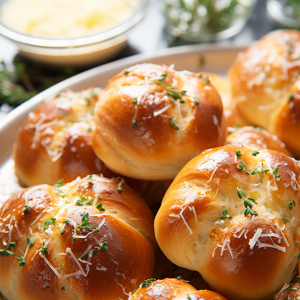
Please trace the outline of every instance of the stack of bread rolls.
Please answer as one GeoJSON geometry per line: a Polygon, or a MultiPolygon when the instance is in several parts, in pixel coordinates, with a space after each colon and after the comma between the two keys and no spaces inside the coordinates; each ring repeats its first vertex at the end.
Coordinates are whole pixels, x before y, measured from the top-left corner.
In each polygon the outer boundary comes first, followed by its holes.
{"type": "Polygon", "coordinates": [[[277,31],[267,35],[239,55],[232,66],[227,80],[214,73],[176,71],[173,66],[142,64],[123,70],[109,81],[105,89],[93,88],[81,92],[65,91],[44,103],[29,115],[19,132],[13,154],[17,177],[25,188],[7,200],[0,210],[0,289],[8,300],[42,299],[121,299],[137,300],[172,299],[267,300],[276,297],[284,300],[297,297],[298,281],[293,280],[298,273],[298,257],[300,250],[300,164],[293,157],[300,158],[298,103],[300,99],[300,33],[296,31],[277,31]],[[213,291],[195,289],[182,279],[151,279],[154,267],[156,242],[168,260],[180,267],[199,273],[213,291]],[[155,221],[144,198],[156,214],[155,221]]]}

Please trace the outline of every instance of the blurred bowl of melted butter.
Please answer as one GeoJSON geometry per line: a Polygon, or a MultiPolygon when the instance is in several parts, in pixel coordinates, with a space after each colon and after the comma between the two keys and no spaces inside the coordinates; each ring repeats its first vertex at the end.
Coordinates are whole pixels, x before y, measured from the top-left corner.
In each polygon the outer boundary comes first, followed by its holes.
{"type": "Polygon", "coordinates": [[[148,0],[27,0],[0,0],[0,34],[14,42],[24,56],[30,59],[47,64],[58,65],[84,66],[105,61],[114,56],[123,49],[130,34],[145,16],[148,0]]]}

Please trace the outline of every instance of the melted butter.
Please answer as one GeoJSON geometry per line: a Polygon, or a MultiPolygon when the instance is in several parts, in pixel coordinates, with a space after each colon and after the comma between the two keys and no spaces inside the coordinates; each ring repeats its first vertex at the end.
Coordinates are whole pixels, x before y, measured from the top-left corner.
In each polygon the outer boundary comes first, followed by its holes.
{"type": "Polygon", "coordinates": [[[87,0],[83,1],[79,0],[9,0],[3,7],[1,13],[1,20],[6,26],[22,33],[34,36],[50,38],[73,38],[91,35],[105,31],[122,23],[132,15],[137,5],[138,0],[87,0]]]}

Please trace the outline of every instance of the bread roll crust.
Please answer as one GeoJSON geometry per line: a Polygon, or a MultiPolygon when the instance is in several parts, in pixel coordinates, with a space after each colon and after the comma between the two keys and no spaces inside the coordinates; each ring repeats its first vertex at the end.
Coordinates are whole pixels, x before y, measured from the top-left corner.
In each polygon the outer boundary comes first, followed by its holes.
{"type": "Polygon", "coordinates": [[[277,30],[268,34],[252,45],[238,56],[231,68],[229,73],[232,96],[233,100],[236,104],[237,108],[246,119],[250,121],[252,125],[256,125],[261,126],[276,134],[276,132],[271,131],[273,115],[288,98],[291,87],[296,80],[300,73],[299,55],[298,51],[300,44],[300,33],[296,30],[277,30]]]}
{"type": "Polygon", "coordinates": [[[226,134],[226,129],[221,100],[219,94],[209,81],[189,72],[177,72],[168,67],[148,64],[134,66],[119,74],[109,82],[101,101],[97,104],[94,117],[95,125],[92,140],[94,149],[99,158],[111,169],[123,175],[139,179],[156,180],[162,180],[173,179],[177,173],[186,162],[205,149],[223,144],[226,134]],[[176,100],[167,91],[169,84],[173,84],[173,92],[180,93],[186,90],[186,96],[181,97],[184,103],[180,103],[180,99],[176,100]],[[174,119],[172,124],[171,119],[172,115],[174,119]],[[199,101],[198,106],[194,101],[199,101]],[[177,125],[180,130],[175,130],[177,125]],[[193,100],[195,96],[199,100],[193,100]],[[167,74],[164,79],[163,74],[167,74]]]}
{"type": "Polygon", "coordinates": [[[100,89],[91,89],[77,93],[67,90],[54,98],[42,104],[32,112],[31,112],[23,125],[20,129],[14,147],[13,156],[15,161],[16,173],[22,184],[28,186],[45,183],[50,184],[55,184],[57,180],[64,178],[65,182],[73,181],[77,176],[85,177],[89,174],[100,173],[107,177],[111,177],[115,175],[98,159],[91,146],[90,135],[91,125],[91,114],[100,95],[100,89]]]}
{"type": "Polygon", "coordinates": [[[0,290],[8,300],[29,299],[119,299],[127,299],[126,293],[137,287],[139,283],[152,275],[154,263],[154,252],[155,244],[152,226],[153,218],[149,209],[141,197],[125,184],[93,175],[92,178],[78,179],[62,187],[56,188],[47,185],[37,186],[21,190],[6,202],[0,210],[0,236],[1,246],[13,242],[17,243],[11,250],[15,255],[0,257],[0,290]],[[25,264],[19,268],[19,262],[14,256],[24,257],[25,264]],[[34,244],[31,248],[27,247],[27,236],[34,244]],[[104,212],[96,208],[99,203],[103,204],[104,212]],[[29,206],[30,211],[24,212],[25,203],[29,206]],[[84,224],[84,216],[88,213],[88,222],[84,224]],[[101,247],[106,240],[107,251],[101,247]],[[95,199],[90,205],[86,204],[91,198],[95,199]],[[86,202],[82,205],[75,203],[79,200],[86,202]],[[42,247],[48,249],[43,254],[42,247]]]}
{"type": "Polygon", "coordinates": [[[292,279],[298,262],[299,246],[299,233],[297,217],[300,208],[299,187],[300,171],[297,162],[282,153],[269,150],[261,150],[257,156],[252,156],[252,149],[231,145],[207,150],[189,162],[176,177],[163,199],[162,205],[155,219],[155,233],[158,244],[167,257],[177,265],[192,270],[199,271],[207,283],[214,289],[230,299],[268,299],[283,286],[285,282],[292,279]],[[241,152],[242,156],[236,156],[237,151],[241,152]],[[244,169],[240,166],[243,161],[245,165],[244,169]],[[242,190],[239,197],[238,189],[242,190]],[[245,171],[253,174],[246,174],[245,171]]]}
{"type": "Polygon", "coordinates": [[[299,136],[300,132],[300,77],[295,83],[291,89],[290,94],[284,100],[281,106],[275,114],[274,114],[271,131],[275,133],[287,146],[295,156],[298,160],[300,157],[300,141],[297,137],[299,136]]]}
{"type": "Polygon", "coordinates": [[[137,291],[134,292],[130,295],[129,300],[179,300],[183,299],[202,300],[226,300],[226,298],[215,292],[207,290],[197,290],[192,286],[184,280],[178,279],[167,278],[162,280],[155,280],[145,287],[140,286],[137,291]]]}
{"type": "Polygon", "coordinates": [[[231,144],[243,146],[255,150],[266,149],[278,151],[292,157],[292,155],[288,149],[286,148],[284,143],[275,135],[270,134],[270,133],[262,128],[257,128],[250,126],[245,126],[247,127],[238,128],[227,137],[227,144],[231,144]]]}

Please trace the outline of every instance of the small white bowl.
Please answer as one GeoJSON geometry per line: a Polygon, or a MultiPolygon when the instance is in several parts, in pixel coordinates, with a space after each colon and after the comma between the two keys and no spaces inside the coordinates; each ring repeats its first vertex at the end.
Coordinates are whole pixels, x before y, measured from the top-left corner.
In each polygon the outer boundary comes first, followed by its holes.
{"type": "MultiPolygon", "coordinates": [[[[34,37],[17,32],[7,27],[0,21],[0,34],[9,39],[17,45],[21,54],[32,60],[47,64],[56,65],[60,65],[80,66],[103,62],[114,56],[123,49],[130,34],[145,16],[148,4],[148,0],[140,0],[138,5],[130,18],[121,24],[107,31],[90,36],[72,39],[53,39],[34,37]]],[[[0,11],[5,1],[0,1],[0,11]]]]}

